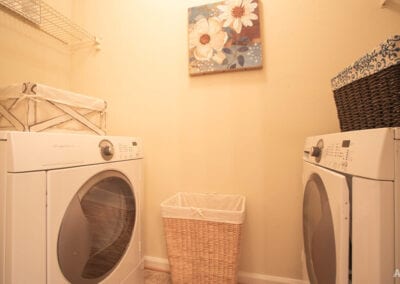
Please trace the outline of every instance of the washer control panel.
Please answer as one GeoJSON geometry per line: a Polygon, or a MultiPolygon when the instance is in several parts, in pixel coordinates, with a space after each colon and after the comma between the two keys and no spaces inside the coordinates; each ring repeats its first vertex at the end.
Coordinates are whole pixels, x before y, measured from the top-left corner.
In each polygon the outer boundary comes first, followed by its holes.
{"type": "Polygon", "coordinates": [[[394,167],[393,158],[395,154],[394,150],[395,132],[393,128],[381,128],[379,129],[373,129],[336,133],[310,137],[306,138],[303,154],[303,160],[316,165],[339,172],[360,176],[385,180],[391,180],[394,175],[394,167]]]}
{"type": "Polygon", "coordinates": [[[311,146],[309,150],[305,149],[304,152],[304,158],[313,162],[317,163],[321,163],[325,166],[339,171],[346,171],[348,165],[352,158],[352,144],[351,140],[347,140],[335,141],[328,144],[324,145],[324,140],[320,138],[315,146],[311,146]]]}
{"type": "Polygon", "coordinates": [[[324,165],[334,169],[342,171],[346,171],[346,170],[348,166],[350,160],[351,162],[352,153],[351,140],[343,140],[340,142],[328,145],[325,150],[326,150],[325,154],[324,159],[325,160],[324,165]]]}

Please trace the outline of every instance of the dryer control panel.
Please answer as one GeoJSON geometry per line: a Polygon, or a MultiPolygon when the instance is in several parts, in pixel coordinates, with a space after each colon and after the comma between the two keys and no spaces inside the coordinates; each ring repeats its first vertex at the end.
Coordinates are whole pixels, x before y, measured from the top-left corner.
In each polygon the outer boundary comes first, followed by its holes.
{"type": "Polygon", "coordinates": [[[127,143],[119,143],[117,146],[119,156],[117,157],[120,159],[131,159],[139,157],[139,149],[138,142],[136,141],[130,141],[127,143]]]}
{"type": "Polygon", "coordinates": [[[336,133],[306,138],[303,154],[303,160],[330,169],[340,172],[365,177],[387,180],[392,180],[394,177],[394,164],[393,162],[394,152],[395,132],[393,128],[383,128],[379,129],[374,129],[336,133]]]}
{"type": "Polygon", "coordinates": [[[335,169],[339,171],[346,171],[350,161],[352,160],[352,151],[354,147],[351,147],[351,140],[343,140],[336,143],[328,145],[325,150],[325,154],[324,158],[325,160],[325,164],[327,167],[335,169]]]}
{"type": "Polygon", "coordinates": [[[100,143],[99,145],[101,157],[106,161],[112,160],[114,158],[121,160],[132,159],[139,157],[139,155],[138,142],[134,140],[130,141],[121,141],[116,145],[115,145],[110,141],[106,139],[103,139],[100,143]]]}
{"type": "Polygon", "coordinates": [[[5,141],[8,155],[7,158],[7,172],[20,172],[62,168],[97,164],[136,159],[142,159],[140,139],[134,137],[112,136],[102,136],[82,134],[60,133],[28,132],[7,132],[5,141]]]}
{"type": "Polygon", "coordinates": [[[100,141],[99,146],[101,157],[106,161],[124,160],[135,159],[140,157],[139,142],[135,138],[123,137],[126,139],[117,139],[120,137],[108,137],[111,139],[104,139],[100,141]]]}

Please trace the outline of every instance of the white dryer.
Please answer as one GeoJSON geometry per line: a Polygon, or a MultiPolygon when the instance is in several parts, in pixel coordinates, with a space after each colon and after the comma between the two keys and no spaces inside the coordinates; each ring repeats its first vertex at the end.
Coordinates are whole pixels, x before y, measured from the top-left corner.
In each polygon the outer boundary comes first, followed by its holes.
{"type": "Polygon", "coordinates": [[[100,283],[143,283],[143,257],[141,251],[141,203],[143,186],[141,144],[136,138],[57,133],[0,132],[0,237],[0,283],[5,284],[11,283],[16,284],[28,283],[45,284],[79,283],[83,284],[100,283]]]}
{"type": "Polygon", "coordinates": [[[400,164],[400,129],[396,127],[337,133],[306,138],[303,159],[303,183],[304,187],[303,210],[303,234],[307,273],[311,284],[389,284],[400,283],[395,270],[400,268],[399,232],[400,164]]]}

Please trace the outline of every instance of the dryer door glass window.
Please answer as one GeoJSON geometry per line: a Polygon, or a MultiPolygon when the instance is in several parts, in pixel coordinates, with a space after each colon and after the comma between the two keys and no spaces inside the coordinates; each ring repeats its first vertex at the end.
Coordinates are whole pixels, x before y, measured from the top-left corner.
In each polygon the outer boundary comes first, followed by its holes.
{"type": "Polygon", "coordinates": [[[303,225],[304,241],[308,274],[311,284],[336,284],[336,254],[334,228],[331,209],[329,203],[328,196],[324,185],[319,175],[313,174],[307,183],[304,194],[303,209],[303,225]]]}
{"type": "Polygon", "coordinates": [[[84,184],[71,201],[63,219],[59,233],[57,249],[60,268],[66,278],[72,283],[98,283],[111,273],[123,256],[130,242],[135,224],[136,204],[132,186],[127,178],[118,171],[105,171],[94,176],[84,184]]]}

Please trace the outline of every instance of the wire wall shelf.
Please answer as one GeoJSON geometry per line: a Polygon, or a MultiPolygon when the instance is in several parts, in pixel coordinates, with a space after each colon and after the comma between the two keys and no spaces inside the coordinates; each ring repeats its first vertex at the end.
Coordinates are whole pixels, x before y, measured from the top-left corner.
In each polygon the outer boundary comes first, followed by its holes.
{"type": "Polygon", "coordinates": [[[0,0],[0,4],[15,13],[17,13],[38,29],[67,45],[73,47],[85,44],[93,44],[99,47],[99,42],[97,38],[62,14],[42,0],[0,0]]]}

